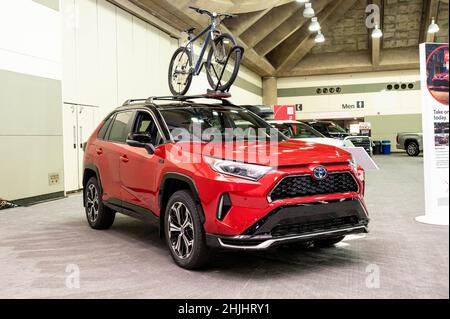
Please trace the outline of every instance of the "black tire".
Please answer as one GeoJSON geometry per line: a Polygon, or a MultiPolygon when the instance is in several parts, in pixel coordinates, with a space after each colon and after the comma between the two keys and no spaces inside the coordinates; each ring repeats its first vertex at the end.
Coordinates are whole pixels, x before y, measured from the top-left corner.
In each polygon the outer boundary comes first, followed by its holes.
{"type": "Polygon", "coordinates": [[[344,236],[339,236],[341,237],[336,237],[319,240],[315,241],[314,244],[315,247],[326,248],[331,247],[340,242],[346,237],[344,236]]]}
{"type": "Polygon", "coordinates": [[[184,47],[180,47],[174,53],[170,62],[168,75],[168,79],[169,87],[171,92],[174,96],[185,95],[188,91],[191,85],[193,76],[192,71],[192,57],[190,51],[184,47]],[[176,67],[183,57],[185,54],[187,58],[187,64],[182,65],[182,72],[189,72],[186,79],[184,83],[180,83],[178,88],[174,86],[175,74],[176,67]]]}
{"type": "Polygon", "coordinates": [[[164,226],[165,236],[168,247],[173,259],[178,266],[190,270],[199,268],[203,266],[209,261],[210,251],[206,244],[206,238],[204,229],[201,221],[199,209],[195,201],[191,192],[183,190],[175,192],[169,199],[165,213],[164,220],[164,226]],[[192,230],[187,226],[181,231],[174,230],[170,232],[172,221],[173,230],[180,224],[174,216],[176,207],[178,207],[180,216],[179,220],[182,220],[182,216],[187,216],[186,212],[190,213],[192,225],[192,230]],[[187,242],[192,238],[192,245],[190,246],[190,253],[187,254],[188,248],[187,242]],[[180,241],[179,252],[176,248],[178,239],[180,241]],[[181,249],[181,242],[187,250],[181,249]],[[185,208],[179,206],[180,202],[185,208]],[[187,241],[184,241],[184,235],[187,241]],[[182,256],[184,251],[185,256],[182,256]]]}
{"type": "MultiPolygon", "coordinates": [[[[214,50],[212,46],[211,47],[207,59],[206,68],[207,78],[210,85],[213,90],[216,90],[224,92],[228,90],[233,84],[237,77],[240,67],[242,57],[241,55],[241,51],[238,50],[233,53],[229,61],[229,63],[233,61],[232,59],[234,58],[233,70],[228,78],[224,75],[225,82],[221,81],[222,85],[217,87],[218,78],[220,75],[221,70],[215,70],[213,61],[215,61],[214,50]]],[[[237,45],[237,43],[233,36],[227,33],[223,33],[217,37],[214,41],[216,47],[223,45],[225,39],[231,44],[228,47],[230,48],[237,45]]]]}
{"type": "Polygon", "coordinates": [[[414,157],[418,156],[420,153],[420,149],[418,143],[414,141],[410,141],[412,142],[408,142],[405,146],[406,151],[409,156],[414,157]]]}
{"type": "Polygon", "coordinates": [[[91,228],[99,230],[109,229],[112,225],[114,221],[116,212],[105,206],[102,200],[102,196],[98,182],[95,177],[91,177],[88,181],[84,188],[85,196],[85,207],[86,217],[89,224],[91,228]],[[90,192],[96,192],[96,195],[90,192]],[[97,199],[95,202],[95,197],[97,199]]]}

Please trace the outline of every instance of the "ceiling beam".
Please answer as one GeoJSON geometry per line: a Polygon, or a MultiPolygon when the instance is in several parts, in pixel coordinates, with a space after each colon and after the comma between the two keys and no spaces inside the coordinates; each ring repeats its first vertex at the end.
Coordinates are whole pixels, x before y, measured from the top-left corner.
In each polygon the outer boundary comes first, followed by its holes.
{"type": "MultiPolygon", "coordinates": [[[[262,56],[266,55],[288,38],[305,24],[309,19],[303,17],[303,7],[294,13],[291,17],[286,20],[261,41],[254,47],[255,51],[262,56]]],[[[332,0],[317,0],[314,4],[314,8],[317,14],[321,12],[332,0]]]]}
{"type": "MultiPolygon", "coordinates": [[[[316,44],[314,40],[314,35],[308,30],[308,26],[305,25],[295,33],[268,55],[269,59],[276,68],[278,73],[292,69],[305,57],[316,44]]],[[[318,19],[322,26],[323,29],[334,24],[354,5],[357,0],[336,0],[331,3],[318,15],[318,19]]]]}
{"type": "Polygon", "coordinates": [[[429,34],[428,31],[428,27],[433,17],[437,18],[439,6],[439,0],[424,0],[423,5],[421,26],[420,29],[420,34],[419,43],[428,42],[433,42],[435,38],[435,34],[429,34]]]}
{"type": "Polygon", "coordinates": [[[378,66],[374,67],[366,52],[362,51],[352,52],[328,53],[309,55],[302,60],[295,68],[278,74],[279,77],[290,77],[301,76],[324,75],[356,73],[379,71],[385,71],[419,69],[419,52],[416,48],[410,47],[408,48],[384,49],[383,57],[378,66]]]}
{"type": "Polygon", "coordinates": [[[275,29],[290,17],[297,12],[301,5],[295,1],[288,4],[274,8],[267,13],[264,17],[260,19],[244,32],[239,36],[249,47],[253,47],[259,42],[267,36],[275,29]]]}
{"type": "Polygon", "coordinates": [[[273,6],[268,8],[262,11],[256,13],[248,14],[251,16],[240,17],[235,20],[237,21],[236,26],[231,29],[234,32],[235,36],[239,36],[242,34],[261,19],[272,10],[273,6]]]}
{"type": "Polygon", "coordinates": [[[172,36],[179,39],[181,34],[178,28],[174,27],[173,24],[167,23],[158,18],[152,14],[146,9],[136,5],[127,0],[106,0],[113,4],[135,16],[145,21],[151,25],[172,36]]]}

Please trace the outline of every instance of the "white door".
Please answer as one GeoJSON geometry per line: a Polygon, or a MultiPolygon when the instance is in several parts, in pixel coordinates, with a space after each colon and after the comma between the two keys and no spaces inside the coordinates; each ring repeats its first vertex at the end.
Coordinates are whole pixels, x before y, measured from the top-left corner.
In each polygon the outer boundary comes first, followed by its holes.
{"type": "Polygon", "coordinates": [[[64,157],[64,175],[65,191],[68,192],[78,190],[79,186],[78,147],[77,111],[77,105],[65,104],[63,106],[63,129],[64,157]]]}
{"type": "Polygon", "coordinates": [[[95,117],[96,107],[86,106],[78,106],[77,128],[78,130],[78,164],[78,189],[81,189],[83,185],[83,164],[84,156],[83,145],[89,138],[95,129],[95,117]]]}

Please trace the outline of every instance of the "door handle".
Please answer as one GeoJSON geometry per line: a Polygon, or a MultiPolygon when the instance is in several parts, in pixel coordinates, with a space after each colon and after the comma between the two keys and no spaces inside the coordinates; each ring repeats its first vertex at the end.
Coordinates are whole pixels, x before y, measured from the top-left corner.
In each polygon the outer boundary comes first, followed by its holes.
{"type": "Polygon", "coordinates": [[[127,156],[125,155],[121,156],[120,155],[120,160],[125,163],[129,162],[129,160],[127,156]]]}
{"type": "Polygon", "coordinates": [[[102,148],[100,148],[96,150],[96,152],[98,155],[102,155],[103,153],[103,152],[102,148]]]}

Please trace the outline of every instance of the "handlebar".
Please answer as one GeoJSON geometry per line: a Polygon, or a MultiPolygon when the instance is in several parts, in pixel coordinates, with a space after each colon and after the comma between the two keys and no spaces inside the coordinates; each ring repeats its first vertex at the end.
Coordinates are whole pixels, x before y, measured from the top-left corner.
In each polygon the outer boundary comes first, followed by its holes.
{"type": "Polygon", "coordinates": [[[233,18],[237,17],[237,15],[224,13],[213,13],[207,10],[201,9],[197,7],[189,6],[189,8],[200,14],[206,14],[210,17],[213,18],[218,17],[229,18],[233,18]]]}

